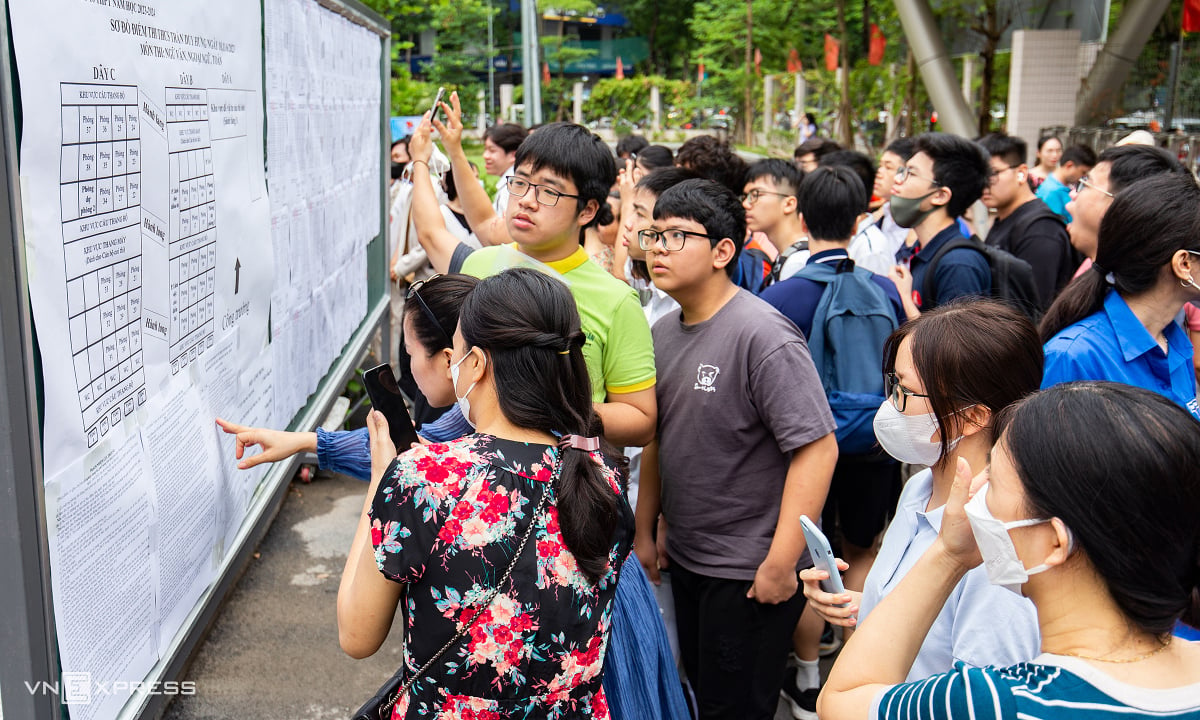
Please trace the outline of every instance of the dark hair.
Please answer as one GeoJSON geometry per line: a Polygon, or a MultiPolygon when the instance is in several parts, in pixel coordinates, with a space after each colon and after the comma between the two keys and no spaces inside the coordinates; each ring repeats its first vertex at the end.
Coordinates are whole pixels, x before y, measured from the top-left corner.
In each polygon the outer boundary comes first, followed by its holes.
{"type": "MultiPolygon", "coordinates": [[[[610,189],[616,181],[617,173],[615,161],[609,148],[599,137],[583,126],[564,122],[556,122],[539,127],[537,132],[529,134],[517,150],[514,166],[518,168],[530,162],[532,172],[547,168],[576,185],[577,205],[581,210],[591,199],[598,203],[597,215],[583,228],[610,224],[614,217],[607,200],[610,189]]],[[[581,229],[580,244],[583,238],[581,229]]]]}
{"type": "Polygon", "coordinates": [[[793,163],[784,160],[771,158],[759,160],[749,165],[745,175],[743,185],[763,177],[768,177],[787,192],[793,194],[797,191],[804,176],[804,172],[793,163]]]}
{"type": "Polygon", "coordinates": [[[638,160],[645,169],[651,170],[670,167],[674,166],[675,160],[672,151],[667,147],[660,145],[650,145],[638,151],[638,160]]]}
{"type": "Polygon", "coordinates": [[[805,120],[810,124],[815,126],[817,123],[815,115],[811,112],[805,112],[804,115],[805,120]]]}
{"type": "Polygon", "coordinates": [[[403,315],[409,319],[416,339],[430,357],[441,350],[451,348],[453,334],[459,322],[460,307],[479,281],[476,277],[459,274],[451,274],[432,277],[408,294],[403,307],[403,315]]]}
{"type": "Polygon", "coordinates": [[[503,149],[507,153],[514,153],[530,133],[520,124],[504,123],[491,126],[484,132],[484,138],[503,149]]]}
{"type": "Polygon", "coordinates": [[[873,192],[874,180],[876,169],[869,157],[862,153],[850,150],[840,150],[822,156],[819,161],[819,166],[838,166],[850,169],[862,181],[866,198],[859,211],[860,212],[868,212],[870,199],[873,192]]]}
{"type": "Polygon", "coordinates": [[[909,160],[914,153],[915,147],[915,140],[910,137],[902,137],[894,140],[885,148],[885,152],[889,152],[896,155],[906,162],[909,160]]]}
{"type": "MultiPolygon", "coordinates": [[[[585,339],[575,301],[567,285],[541,272],[526,268],[510,269],[481,281],[463,303],[459,326],[466,344],[486,351],[491,365],[500,409],[505,418],[518,427],[565,435],[601,436],[601,423],[593,408],[588,370],[582,350],[585,339]]],[[[610,547],[622,516],[617,495],[605,480],[597,463],[585,452],[573,449],[561,450],[560,471],[555,491],[559,523],[564,541],[576,559],[580,570],[594,583],[608,567],[610,547]]],[[[602,438],[602,453],[617,463],[619,454],[602,438]]]]}
{"type": "Polygon", "coordinates": [[[616,145],[616,155],[619,157],[627,156],[634,153],[640,154],[645,148],[649,146],[649,142],[643,137],[639,135],[630,135],[620,139],[616,145]]]}
{"type": "Polygon", "coordinates": [[[816,137],[811,137],[796,147],[793,154],[794,160],[798,161],[803,156],[810,153],[814,155],[815,159],[819,160],[823,155],[841,150],[841,146],[836,142],[828,138],[816,137]]]}
{"type": "Polygon", "coordinates": [[[950,190],[953,195],[945,207],[951,218],[958,218],[981,196],[990,166],[982,148],[974,142],[953,134],[930,132],[918,136],[915,141],[914,153],[924,153],[932,159],[934,179],[942,186],[950,190]]]}
{"type": "Polygon", "coordinates": [[[854,233],[858,217],[866,206],[868,196],[858,177],[850,168],[843,166],[823,166],[808,174],[801,183],[797,194],[799,207],[812,239],[843,242],[848,241],[854,233]]]}
{"type": "Polygon", "coordinates": [[[983,137],[978,143],[988,152],[989,156],[999,158],[1008,165],[1014,167],[1027,163],[1027,146],[1024,140],[1016,136],[1012,136],[1001,133],[993,133],[983,137]]]}
{"type": "Polygon", "coordinates": [[[1153,175],[1165,173],[1188,174],[1186,169],[1173,154],[1162,148],[1142,145],[1111,146],[1097,157],[1097,163],[1106,162],[1110,164],[1108,176],[1109,191],[1115,194],[1129,185],[1153,175]]]}
{"type": "Polygon", "coordinates": [[[736,250],[725,270],[731,277],[746,236],[745,211],[737,196],[726,187],[708,179],[693,179],[682,181],[667,189],[658,197],[653,214],[655,220],[663,218],[678,218],[694,221],[703,226],[713,245],[725,238],[731,239],[736,250]]]}
{"type": "Polygon", "coordinates": [[[923,383],[928,400],[941,432],[942,458],[949,457],[953,440],[948,430],[959,412],[970,406],[981,405],[992,411],[993,421],[985,430],[993,441],[998,436],[995,432],[995,415],[1009,405],[1038,390],[1042,381],[1044,358],[1042,344],[1033,325],[1026,315],[1007,304],[996,300],[972,298],[957,300],[924,313],[901,326],[886,341],[884,349],[884,373],[894,372],[897,353],[903,340],[910,337],[913,363],[923,383]]]}
{"type": "Polygon", "coordinates": [[[1059,161],[1059,165],[1062,166],[1069,162],[1079,166],[1094,167],[1097,161],[1097,155],[1091,148],[1085,145],[1074,145],[1065,149],[1059,161]]]}
{"type": "Polygon", "coordinates": [[[676,153],[675,161],[677,165],[689,169],[703,177],[723,185],[736,195],[741,193],[747,165],[744,160],[734,152],[729,144],[711,135],[701,135],[692,138],[683,143],[676,153]]]}
{"type": "Polygon", "coordinates": [[[1143,388],[1111,382],[1076,382],[1056,385],[1025,400],[1005,413],[997,424],[1024,490],[1029,518],[1058,517],[1072,533],[1076,550],[1084,553],[1124,616],[1141,630],[1156,635],[1168,635],[1178,619],[1200,627],[1200,427],[1190,413],[1163,396],[1143,388]]]}
{"type": "Polygon", "coordinates": [[[1156,175],[1136,183],[1117,193],[1101,221],[1094,268],[1069,284],[1052,304],[1041,322],[1040,331],[1043,341],[1048,341],[1064,328],[1100,310],[1109,287],[1104,274],[1112,274],[1114,287],[1125,297],[1147,292],[1157,284],[1162,269],[1180,249],[1200,251],[1200,188],[1191,176],[1171,173],[1156,175]]]}
{"type": "Polygon", "coordinates": [[[657,197],[671,187],[686,180],[700,179],[699,175],[685,168],[672,166],[655,169],[642,177],[635,187],[644,189],[657,197]]]}
{"type": "Polygon", "coordinates": [[[1038,138],[1036,146],[1037,150],[1041,151],[1043,147],[1047,142],[1051,140],[1055,140],[1059,142],[1060,146],[1064,143],[1055,135],[1045,135],[1038,138]]]}
{"type": "Polygon", "coordinates": [[[445,191],[448,201],[453,201],[459,196],[455,182],[452,168],[448,168],[442,179],[442,184],[445,191]]]}
{"type": "Polygon", "coordinates": [[[407,148],[409,145],[412,136],[404,136],[392,142],[390,149],[394,149],[398,145],[403,145],[407,148]]]}

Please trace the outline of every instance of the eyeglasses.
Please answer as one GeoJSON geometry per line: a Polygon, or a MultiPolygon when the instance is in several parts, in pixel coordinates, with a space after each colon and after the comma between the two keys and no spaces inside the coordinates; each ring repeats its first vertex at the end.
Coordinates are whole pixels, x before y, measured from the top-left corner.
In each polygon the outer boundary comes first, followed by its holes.
{"type": "Polygon", "coordinates": [[[1113,193],[1102,189],[1092,183],[1089,177],[1085,175],[1077,181],[1076,190],[1077,195],[1085,188],[1090,188],[1106,196],[1111,199],[1115,197],[1113,193]]]}
{"type": "Polygon", "coordinates": [[[517,197],[524,197],[532,187],[535,191],[535,199],[539,204],[550,207],[555,206],[560,198],[566,197],[579,199],[579,195],[575,195],[564,193],[546,185],[536,184],[514,176],[509,176],[506,181],[510,194],[517,197]]]}
{"type": "Polygon", "coordinates": [[[895,176],[895,182],[898,184],[905,182],[908,178],[913,177],[925,180],[933,185],[940,187],[944,185],[932,178],[926,178],[915,172],[909,166],[903,166],[897,169],[895,176]]]}
{"type": "Polygon", "coordinates": [[[669,252],[676,252],[683,249],[687,236],[695,236],[711,240],[710,236],[700,233],[676,229],[661,231],[650,229],[638,231],[638,246],[645,251],[649,251],[661,242],[662,246],[669,252]]]}
{"type": "Polygon", "coordinates": [[[999,176],[1005,172],[1014,169],[1013,166],[1007,166],[1001,169],[993,169],[987,176],[987,186],[994,186],[999,180],[999,176]]]}
{"type": "Polygon", "coordinates": [[[410,285],[406,293],[405,298],[406,302],[410,299],[415,299],[420,306],[427,319],[436,327],[442,335],[446,343],[446,347],[451,347],[453,343],[451,335],[440,322],[419,293],[420,289],[427,283],[437,279],[443,277],[441,274],[435,274],[427,278],[417,281],[410,285]]]}
{"type": "Polygon", "coordinates": [[[900,412],[905,412],[908,397],[930,398],[930,395],[914,393],[903,386],[895,373],[887,373],[885,377],[886,382],[885,384],[887,397],[900,412]]]}
{"type": "Polygon", "coordinates": [[[758,202],[764,195],[771,195],[781,197],[793,197],[793,194],[782,193],[757,189],[755,189],[741,195],[741,201],[752,206],[758,202]]]}

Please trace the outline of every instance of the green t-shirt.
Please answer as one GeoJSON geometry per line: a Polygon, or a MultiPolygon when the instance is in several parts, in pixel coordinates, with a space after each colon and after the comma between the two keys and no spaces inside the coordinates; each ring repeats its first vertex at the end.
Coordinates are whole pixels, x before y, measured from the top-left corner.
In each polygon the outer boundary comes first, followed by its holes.
{"type": "Polygon", "coordinates": [[[603,403],[609,394],[633,393],[653,387],[655,383],[655,366],[651,334],[636,292],[592,262],[582,247],[565,259],[543,264],[519,251],[514,244],[486,248],[473,252],[462,265],[462,273],[484,278],[513,267],[527,266],[556,275],[567,284],[575,298],[586,340],[583,349],[592,385],[592,400],[603,403]]]}

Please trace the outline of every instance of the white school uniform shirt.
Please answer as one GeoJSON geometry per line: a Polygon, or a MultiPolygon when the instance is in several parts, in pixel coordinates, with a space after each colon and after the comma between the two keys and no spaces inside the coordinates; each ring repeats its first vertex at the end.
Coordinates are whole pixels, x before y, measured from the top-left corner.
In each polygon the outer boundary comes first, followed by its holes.
{"type": "Polygon", "coordinates": [[[493,206],[497,215],[504,219],[507,203],[510,195],[507,183],[507,179],[515,174],[515,166],[507,169],[502,175],[497,183],[497,191],[494,199],[493,206]]]}
{"type": "MultiPolygon", "coordinates": [[[[1002,667],[1032,660],[1040,654],[1040,636],[1035,609],[1031,601],[989,581],[983,565],[969,571],[954,589],[930,629],[906,679],[911,682],[951,671],[956,660],[974,667],[997,666],[1002,667]]],[[[859,625],[869,621],[869,614],[903,578],[935,540],[939,532],[944,508],[925,511],[932,494],[933,474],[927,469],[909,479],[899,499],[895,517],[887,529],[879,552],[865,581],[858,619],[859,625]]]]}

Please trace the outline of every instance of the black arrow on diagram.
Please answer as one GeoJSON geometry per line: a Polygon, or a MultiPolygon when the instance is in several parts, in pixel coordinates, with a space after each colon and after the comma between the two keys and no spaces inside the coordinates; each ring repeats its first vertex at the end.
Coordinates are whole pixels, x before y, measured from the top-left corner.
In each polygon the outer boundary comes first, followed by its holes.
{"type": "Polygon", "coordinates": [[[240,262],[240,258],[235,259],[235,295],[238,294],[240,282],[240,270],[241,266],[240,262]]]}

